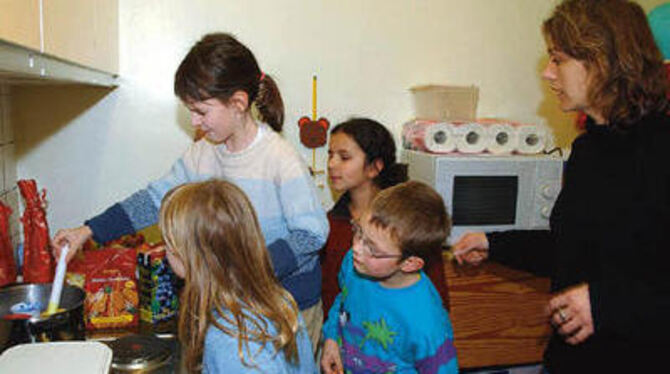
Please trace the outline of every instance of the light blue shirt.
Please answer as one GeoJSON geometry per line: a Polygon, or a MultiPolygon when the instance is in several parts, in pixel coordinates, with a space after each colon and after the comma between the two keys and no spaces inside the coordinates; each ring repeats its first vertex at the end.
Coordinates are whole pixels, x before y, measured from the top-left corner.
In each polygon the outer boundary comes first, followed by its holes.
{"type": "MultiPolygon", "coordinates": [[[[243,365],[238,354],[238,338],[226,334],[211,324],[208,330],[205,339],[203,358],[203,374],[246,373],[289,374],[309,374],[318,373],[313,357],[312,348],[302,317],[300,315],[299,326],[297,337],[297,343],[299,363],[295,365],[288,362],[283,351],[276,352],[273,345],[268,342],[262,350],[260,344],[250,341],[248,345],[248,351],[243,348],[246,363],[256,364],[252,367],[243,365]]],[[[268,323],[269,334],[277,334],[273,324],[268,323]]],[[[218,322],[225,326],[231,326],[219,317],[218,322]]],[[[254,328],[248,323],[248,328],[254,328]]]]}

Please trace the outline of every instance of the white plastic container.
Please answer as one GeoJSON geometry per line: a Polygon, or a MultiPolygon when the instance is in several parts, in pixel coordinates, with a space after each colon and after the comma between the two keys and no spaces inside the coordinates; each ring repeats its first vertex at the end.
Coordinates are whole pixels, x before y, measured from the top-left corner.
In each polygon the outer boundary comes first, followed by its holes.
{"type": "Polygon", "coordinates": [[[106,345],[99,342],[77,341],[59,342],[24,344],[14,346],[4,351],[0,357],[0,373],[13,374],[105,374],[109,373],[112,359],[112,350],[106,345]]]}

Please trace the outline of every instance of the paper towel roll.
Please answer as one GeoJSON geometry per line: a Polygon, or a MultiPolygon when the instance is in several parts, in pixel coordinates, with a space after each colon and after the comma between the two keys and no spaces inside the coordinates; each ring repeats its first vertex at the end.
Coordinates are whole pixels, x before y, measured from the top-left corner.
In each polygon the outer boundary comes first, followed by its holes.
{"type": "Polygon", "coordinates": [[[517,127],[518,135],[518,144],[515,151],[522,154],[534,154],[542,152],[544,150],[546,141],[546,134],[544,129],[536,125],[521,125],[517,127]]]}
{"type": "Polygon", "coordinates": [[[403,128],[403,147],[407,149],[411,149],[435,153],[447,153],[455,151],[455,138],[451,127],[444,123],[438,123],[423,121],[412,121],[405,124],[403,128]]]}
{"type": "Polygon", "coordinates": [[[456,139],[456,151],[463,153],[482,153],[487,147],[486,130],[483,125],[476,123],[465,123],[463,124],[452,124],[454,135],[456,139]]]}
{"type": "Polygon", "coordinates": [[[513,152],[517,148],[518,140],[518,130],[509,123],[493,123],[487,126],[487,134],[486,138],[487,146],[486,150],[493,154],[508,154],[513,152]]]}

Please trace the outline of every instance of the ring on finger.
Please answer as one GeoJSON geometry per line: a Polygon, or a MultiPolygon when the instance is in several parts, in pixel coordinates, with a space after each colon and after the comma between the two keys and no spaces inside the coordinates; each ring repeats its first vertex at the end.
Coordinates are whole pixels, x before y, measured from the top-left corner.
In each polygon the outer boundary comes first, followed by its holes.
{"type": "Polygon", "coordinates": [[[557,312],[560,319],[561,323],[565,323],[567,321],[567,317],[563,309],[558,309],[558,312],[557,312]]]}

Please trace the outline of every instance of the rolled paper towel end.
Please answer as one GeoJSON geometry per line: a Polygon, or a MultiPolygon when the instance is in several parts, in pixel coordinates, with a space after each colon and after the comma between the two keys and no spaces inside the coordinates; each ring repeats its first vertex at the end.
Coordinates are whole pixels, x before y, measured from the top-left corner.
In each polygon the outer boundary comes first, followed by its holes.
{"type": "Polygon", "coordinates": [[[456,146],[456,141],[451,127],[444,123],[440,123],[424,121],[412,121],[405,124],[403,130],[403,144],[405,148],[434,153],[449,153],[454,151],[456,146]]]}
{"type": "Polygon", "coordinates": [[[536,154],[542,152],[545,148],[546,137],[545,130],[538,126],[534,125],[523,125],[518,128],[518,135],[519,133],[518,145],[516,148],[516,152],[523,154],[536,154]]]}
{"type": "Polygon", "coordinates": [[[498,123],[490,125],[487,129],[487,152],[494,154],[510,154],[515,150],[518,144],[518,132],[515,127],[507,123],[498,123]]]}
{"type": "Polygon", "coordinates": [[[479,153],[484,152],[487,146],[486,135],[486,131],[483,125],[476,123],[466,123],[464,124],[456,124],[452,125],[454,130],[453,129],[456,139],[456,151],[463,153],[479,153]]]}

